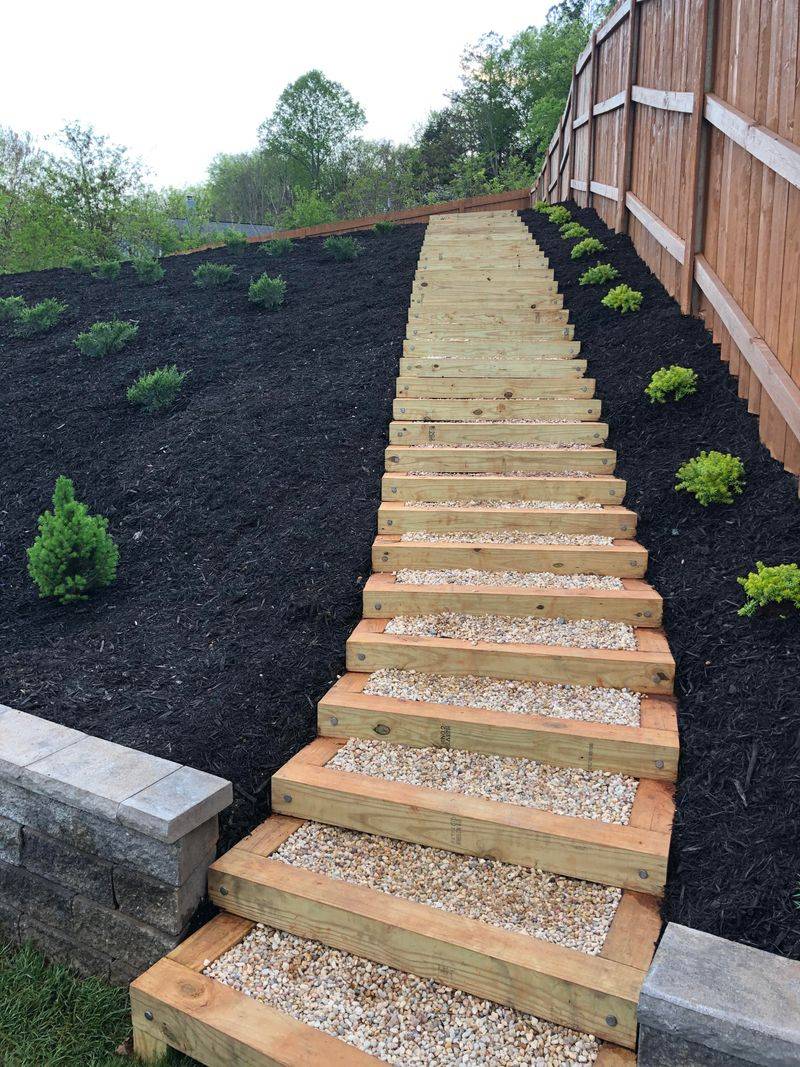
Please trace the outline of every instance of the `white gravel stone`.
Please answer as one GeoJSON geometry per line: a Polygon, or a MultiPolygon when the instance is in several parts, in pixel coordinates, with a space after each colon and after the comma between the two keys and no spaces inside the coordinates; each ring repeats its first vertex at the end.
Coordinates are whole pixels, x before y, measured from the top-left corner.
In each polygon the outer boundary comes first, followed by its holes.
{"type": "Polygon", "coordinates": [[[505,530],[466,531],[454,530],[446,533],[430,531],[410,531],[402,534],[401,540],[407,542],[424,542],[490,544],[533,544],[542,545],[549,544],[588,546],[610,546],[613,542],[612,537],[589,534],[568,534],[557,532],[537,534],[526,531],[509,529],[505,530]]]}
{"type": "Polygon", "coordinates": [[[566,418],[532,419],[516,419],[502,417],[494,420],[486,419],[450,419],[446,420],[430,419],[419,420],[426,424],[447,425],[495,425],[499,423],[525,425],[546,425],[565,424],[575,421],[566,418]]]}
{"type": "Polygon", "coordinates": [[[496,478],[524,478],[534,481],[538,479],[553,478],[576,478],[587,479],[597,477],[595,473],[573,470],[558,470],[550,471],[544,470],[533,472],[529,470],[516,470],[500,472],[434,472],[410,470],[402,473],[415,477],[451,478],[455,476],[481,478],[489,477],[496,478]]]}
{"type": "Polygon", "coordinates": [[[518,586],[532,588],[584,589],[623,590],[622,580],[612,576],[599,576],[584,574],[559,574],[548,572],[485,571],[472,569],[430,569],[424,570],[402,569],[396,572],[396,581],[401,584],[424,585],[441,585],[446,584],[496,586],[518,586]]]}
{"type": "Polygon", "coordinates": [[[406,700],[486,709],[516,714],[553,717],[563,719],[638,727],[640,723],[641,696],[625,689],[563,685],[481,677],[472,675],[455,676],[394,669],[381,669],[371,674],[363,693],[406,700]]]}
{"type": "Polygon", "coordinates": [[[441,612],[424,615],[398,615],[388,621],[385,632],[391,634],[436,637],[475,642],[516,643],[594,649],[632,650],[637,648],[633,628],[626,624],[603,619],[542,619],[534,617],[516,617],[497,615],[475,615],[453,612],[441,612]]]}
{"type": "Polygon", "coordinates": [[[623,825],[627,824],[636,793],[637,780],[602,770],[589,771],[579,768],[553,766],[534,760],[438,748],[412,748],[375,740],[351,738],[326,765],[330,768],[438,790],[544,810],[558,814],[623,825]]]}
{"type": "Polygon", "coordinates": [[[586,443],[576,443],[531,441],[527,442],[511,441],[504,441],[476,441],[460,443],[434,442],[426,442],[422,444],[406,446],[411,448],[438,449],[450,448],[461,449],[501,449],[513,450],[517,449],[534,450],[552,450],[552,449],[580,451],[593,447],[586,443]]]}
{"type": "Polygon", "coordinates": [[[496,498],[481,499],[434,501],[407,502],[404,507],[421,510],[445,508],[456,510],[478,507],[503,510],[602,510],[602,504],[598,502],[574,501],[554,501],[545,499],[526,501],[509,501],[496,498]]]}
{"type": "Polygon", "coordinates": [[[593,955],[600,952],[622,895],[619,889],[488,859],[483,859],[309,821],[302,826],[270,857],[345,882],[370,888],[593,955]]]}
{"type": "Polygon", "coordinates": [[[555,1067],[572,1063],[589,1065],[595,1062],[599,1047],[596,1039],[470,995],[428,979],[424,979],[258,924],[246,938],[204,969],[206,975],[398,1067],[555,1067]]]}

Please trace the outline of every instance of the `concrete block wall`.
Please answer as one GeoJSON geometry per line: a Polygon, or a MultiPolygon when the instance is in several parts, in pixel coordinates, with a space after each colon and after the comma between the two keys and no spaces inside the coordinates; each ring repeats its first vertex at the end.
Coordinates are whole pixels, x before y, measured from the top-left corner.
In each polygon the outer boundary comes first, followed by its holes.
{"type": "Polygon", "coordinates": [[[123,985],[176,945],[206,891],[206,871],[216,854],[219,813],[232,802],[232,783],[210,774],[99,739],[0,704],[0,926],[6,938],[16,943],[32,941],[49,959],[67,963],[80,971],[123,985]]]}

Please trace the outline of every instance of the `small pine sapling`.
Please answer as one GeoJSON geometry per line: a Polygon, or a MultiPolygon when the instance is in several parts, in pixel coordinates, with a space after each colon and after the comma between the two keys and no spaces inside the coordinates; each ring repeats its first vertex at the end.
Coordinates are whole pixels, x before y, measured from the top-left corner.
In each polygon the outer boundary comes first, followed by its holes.
{"type": "Polygon", "coordinates": [[[587,237],[577,243],[572,249],[570,254],[572,259],[576,260],[592,254],[604,251],[605,247],[601,241],[593,237],[587,237]]]}
{"type": "Polygon", "coordinates": [[[702,451],[695,457],[686,462],[678,469],[676,490],[690,492],[702,506],[707,506],[712,503],[733,503],[735,495],[743,493],[744,466],[741,460],[734,455],[713,451],[702,451]]]}
{"type": "Polygon", "coordinates": [[[52,500],[53,511],[46,510],[38,520],[39,533],[32,546],[27,549],[29,574],[38,588],[40,597],[53,597],[63,604],[86,600],[92,591],[110,584],[115,580],[119,554],[117,546],[107,531],[108,521],[105,517],[89,515],[87,506],[75,499],[74,485],[68,477],[61,476],[57,479],[52,500]]]}
{"type": "Polygon", "coordinates": [[[35,305],[23,308],[15,318],[13,331],[16,336],[25,338],[41,333],[53,328],[58,322],[63,314],[67,310],[67,306],[52,298],[48,298],[35,305]]]}
{"type": "Polygon", "coordinates": [[[0,298],[0,323],[12,323],[17,321],[26,308],[26,303],[23,297],[17,296],[9,296],[11,297],[0,298]]]}
{"type": "Polygon", "coordinates": [[[202,287],[211,287],[225,284],[231,280],[234,274],[234,269],[232,265],[209,263],[202,263],[194,270],[193,275],[195,285],[202,287]]]}
{"type": "Polygon", "coordinates": [[[800,569],[796,563],[767,566],[759,560],[756,564],[756,571],[748,574],[746,578],[737,578],[738,583],[743,587],[748,600],[738,612],[740,616],[749,617],[755,615],[758,609],[773,604],[789,603],[800,610],[800,569]]]}
{"type": "Polygon", "coordinates": [[[533,206],[533,210],[539,213],[547,213],[549,210],[551,205],[546,201],[540,199],[535,202],[533,206]]]}
{"type": "Polygon", "coordinates": [[[223,232],[223,242],[225,246],[233,250],[239,250],[245,248],[248,243],[248,237],[244,232],[236,230],[227,230],[223,232]]]}
{"type": "Polygon", "coordinates": [[[372,228],[375,233],[380,234],[385,234],[393,232],[397,228],[397,224],[390,220],[380,220],[374,224],[372,228]]]}
{"type": "Polygon", "coordinates": [[[80,273],[90,273],[93,268],[93,261],[87,256],[80,254],[76,254],[67,261],[67,266],[74,271],[80,273]]]}
{"type": "Polygon", "coordinates": [[[141,375],[134,384],[129,387],[126,393],[128,401],[132,404],[141,406],[147,411],[152,413],[170,407],[175,400],[189,372],[180,372],[175,364],[156,369],[150,373],[141,375]]]}
{"type": "Polygon", "coordinates": [[[564,240],[582,239],[589,236],[590,232],[588,228],[577,222],[572,221],[561,226],[559,232],[564,240]]]}
{"type": "Polygon", "coordinates": [[[164,277],[165,271],[162,265],[157,259],[144,257],[139,257],[132,260],[131,264],[139,282],[142,284],[153,284],[159,281],[164,277]]]}
{"type": "Polygon", "coordinates": [[[114,280],[119,276],[121,269],[121,263],[118,259],[109,259],[99,261],[95,266],[92,272],[92,277],[99,280],[114,280]]]}
{"type": "Polygon", "coordinates": [[[605,284],[617,278],[619,273],[617,269],[608,263],[599,263],[584,272],[579,279],[580,286],[605,284]]]}
{"type": "Polygon", "coordinates": [[[639,291],[634,290],[626,284],[620,284],[609,291],[601,301],[603,305],[613,310],[617,310],[623,315],[629,312],[636,312],[640,309],[643,299],[643,294],[639,291]]]}
{"type": "Polygon", "coordinates": [[[361,245],[352,237],[345,236],[343,237],[330,237],[324,241],[323,247],[326,252],[336,260],[341,262],[354,260],[361,253],[361,245]]]}
{"type": "Polygon", "coordinates": [[[670,399],[677,401],[696,393],[698,376],[692,369],[677,365],[672,365],[668,368],[662,367],[653,374],[645,392],[652,403],[665,403],[670,399]]]}
{"type": "Polygon", "coordinates": [[[550,222],[560,227],[568,222],[572,221],[572,217],[568,209],[561,205],[552,205],[544,212],[548,217],[550,222]]]}
{"type": "Polygon", "coordinates": [[[286,288],[286,282],[279,276],[273,278],[264,273],[249,286],[248,295],[250,301],[267,310],[275,310],[284,303],[286,288]]]}
{"type": "Polygon", "coordinates": [[[74,341],[75,345],[83,355],[97,358],[122,349],[131,340],[135,337],[138,331],[138,324],[128,321],[115,320],[105,322],[95,322],[88,330],[79,334],[74,341]]]}
{"type": "Polygon", "coordinates": [[[275,257],[281,256],[290,253],[294,247],[293,241],[289,238],[276,238],[262,243],[261,250],[264,254],[275,257]]]}

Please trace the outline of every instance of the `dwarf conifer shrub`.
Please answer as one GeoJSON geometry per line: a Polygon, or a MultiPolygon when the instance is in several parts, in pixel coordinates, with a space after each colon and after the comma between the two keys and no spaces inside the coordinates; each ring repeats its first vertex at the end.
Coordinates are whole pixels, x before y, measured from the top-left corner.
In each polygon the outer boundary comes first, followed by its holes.
{"type": "Polygon", "coordinates": [[[0,298],[0,323],[7,323],[16,322],[26,307],[26,303],[23,297],[17,296],[9,296],[11,297],[0,298]]]}
{"type": "Polygon", "coordinates": [[[789,603],[800,610],[800,569],[796,563],[767,566],[759,560],[756,564],[756,571],[748,574],[746,578],[736,579],[744,589],[748,600],[738,612],[740,616],[753,616],[757,610],[771,604],[789,603]]]}
{"type": "Polygon", "coordinates": [[[119,276],[121,269],[121,262],[116,259],[106,259],[98,262],[95,266],[92,275],[95,279],[102,280],[114,280],[119,276]]]}
{"type": "Polygon", "coordinates": [[[620,284],[609,291],[601,301],[603,305],[611,309],[617,310],[623,315],[629,312],[635,312],[640,309],[643,299],[643,294],[639,291],[634,290],[626,284],[620,284]]]}
{"type": "Polygon", "coordinates": [[[600,240],[594,237],[586,237],[575,245],[571,251],[571,258],[576,260],[585,256],[604,251],[605,247],[600,240]]]}
{"type": "Polygon", "coordinates": [[[52,298],[48,298],[35,305],[25,307],[20,310],[13,321],[14,325],[13,330],[17,337],[29,337],[46,331],[53,328],[66,310],[67,306],[52,298]]]}
{"type": "Polygon", "coordinates": [[[289,238],[276,238],[262,243],[261,249],[264,254],[275,257],[283,256],[291,252],[294,247],[293,241],[289,238]]]}
{"type": "Polygon", "coordinates": [[[138,280],[142,284],[153,284],[159,281],[164,277],[165,271],[162,265],[157,259],[144,257],[140,257],[132,260],[131,264],[138,280]]]}
{"type": "Polygon", "coordinates": [[[734,496],[743,493],[744,467],[742,461],[736,456],[711,450],[710,452],[702,451],[695,457],[689,460],[678,469],[676,490],[685,490],[694,496],[701,505],[706,506],[712,503],[733,503],[734,496]]]}
{"type": "Polygon", "coordinates": [[[131,340],[135,337],[138,331],[138,323],[113,319],[107,322],[96,322],[86,331],[78,334],[74,342],[76,346],[83,355],[98,358],[120,350],[131,340]]]}
{"type": "Polygon", "coordinates": [[[159,368],[149,373],[141,375],[134,384],[129,387],[126,393],[127,399],[131,404],[140,406],[149,412],[155,412],[170,407],[175,400],[189,372],[180,372],[175,364],[159,368]]]}
{"type": "Polygon", "coordinates": [[[560,227],[559,231],[563,239],[568,240],[584,238],[589,236],[590,232],[587,227],[575,221],[570,221],[560,227]]]}
{"type": "Polygon", "coordinates": [[[32,546],[27,550],[29,574],[38,588],[40,597],[53,597],[63,604],[84,600],[97,589],[108,585],[115,580],[119,554],[117,546],[108,533],[108,520],[104,517],[90,515],[86,504],[76,501],[73,482],[63,475],[57,479],[52,500],[54,511],[45,511],[38,520],[39,533],[32,546]]]}
{"type": "Polygon", "coordinates": [[[338,261],[352,261],[361,253],[361,245],[352,237],[346,236],[341,237],[330,237],[324,241],[323,246],[324,250],[333,258],[338,261]]]}
{"type": "Polygon", "coordinates": [[[397,224],[391,220],[380,220],[374,224],[372,228],[375,233],[382,234],[390,233],[397,229],[397,224]]]}
{"type": "Polygon", "coordinates": [[[608,263],[599,263],[584,272],[579,279],[580,286],[605,284],[617,278],[619,273],[618,270],[608,263]]]}
{"type": "Polygon", "coordinates": [[[696,393],[698,377],[695,371],[689,368],[677,365],[672,365],[668,368],[661,368],[654,373],[645,391],[651,402],[666,403],[668,399],[679,400],[696,393]]]}
{"type": "Polygon", "coordinates": [[[77,254],[68,259],[67,266],[74,271],[80,273],[90,273],[93,267],[93,261],[87,256],[81,254],[77,254]]]}
{"type": "Polygon", "coordinates": [[[211,287],[225,284],[230,281],[234,274],[234,269],[232,265],[209,263],[202,263],[193,271],[194,284],[200,287],[211,287]]]}
{"type": "Polygon", "coordinates": [[[540,213],[547,213],[549,210],[551,205],[546,201],[540,199],[535,202],[533,206],[533,210],[540,213]]]}
{"type": "Polygon", "coordinates": [[[249,286],[248,295],[250,301],[267,310],[276,310],[283,303],[286,290],[286,282],[279,276],[273,278],[264,273],[249,286]]]}
{"type": "Polygon", "coordinates": [[[569,210],[562,205],[550,205],[544,212],[548,217],[550,222],[560,227],[561,226],[573,220],[569,210]]]}
{"type": "Polygon", "coordinates": [[[244,232],[236,230],[225,230],[223,233],[223,242],[229,249],[238,250],[243,249],[248,244],[248,240],[247,236],[244,232]]]}

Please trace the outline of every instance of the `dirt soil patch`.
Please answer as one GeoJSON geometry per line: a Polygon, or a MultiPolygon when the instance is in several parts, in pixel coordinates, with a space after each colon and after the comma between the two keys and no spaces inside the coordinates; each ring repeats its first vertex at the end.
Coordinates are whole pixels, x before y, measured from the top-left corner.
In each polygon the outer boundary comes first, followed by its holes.
{"type": "Polygon", "coordinates": [[[1,337],[3,453],[0,475],[0,701],[98,736],[231,778],[236,800],[224,827],[224,842],[236,840],[267,814],[269,776],[315,734],[315,704],[344,666],[345,639],[360,617],[360,586],[368,572],[395,376],[424,226],[413,224],[386,235],[358,234],[364,253],[353,262],[335,263],[324,254],[321,238],[301,240],[290,255],[273,260],[252,245],[238,252],[221,249],[166,259],[166,278],[155,286],[140,286],[128,265],[116,281],[100,281],[62,269],[0,278],[0,296],[19,294],[31,302],[54,296],[70,307],[58,329],[32,340],[1,337]],[[39,598],[26,572],[26,553],[59,474],[68,474],[91,511],[107,515],[121,554],[118,581],[87,604],[65,608],[39,598]],[[163,415],[142,414],[127,403],[124,391],[140,373],[171,362],[192,372],[175,407],[163,415]],[[139,336],[123,351],[97,361],[82,356],[72,342],[79,331],[114,316],[139,321],[139,336]],[[247,299],[247,284],[264,271],[287,280],[286,304],[276,313],[258,311],[247,299]],[[193,268],[205,261],[235,265],[236,280],[218,289],[199,289],[192,283],[193,268]]]}
{"type": "Polygon", "coordinates": [[[800,560],[800,509],[796,482],[759,442],[757,421],[738,397],[736,386],[701,320],[685,316],[637,255],[629,239],[607,230],[594,212],[569,205],[573,215],[607,246],[597,259],[617,266],[622,281],[645,294],[641,312],[622,316],[599,303],[609,286],[579,287],[578,278],[596,259],[570,260],[571,245],[544,216],[529,211],[522,215],[554,269],[600,397],[611,429],[610,446],[619,450],[618,474],[629,482],[625,503],[640,514],[639,539],[651,552],[648,578],[665,598],[665,626],[676,661],[682,753],[675,825],[664,918],[791,957],[800,956],[800,911],[793,901],[800,875],[800,613],[742,618],[736,614],[745,597],[736,579],[752,570],[757,559],[770,564],[800,560]],[[687,494],[674,491],[676,468],[703,448],[732,453],[743,459],[748,486],[734,505],[702,507],[687,494]],[[643,391],[655,369],[675,363],[691,367],[701,376],[697,395],[675,404],[651,405],[643,391]]]}

